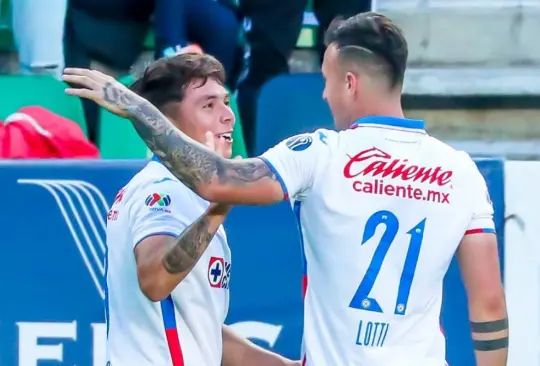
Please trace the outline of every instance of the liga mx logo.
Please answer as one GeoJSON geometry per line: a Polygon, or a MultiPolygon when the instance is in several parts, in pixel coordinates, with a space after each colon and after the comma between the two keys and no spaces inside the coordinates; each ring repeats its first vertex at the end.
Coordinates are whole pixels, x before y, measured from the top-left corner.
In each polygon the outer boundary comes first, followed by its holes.
{"type": "Polygon", "coordinates": [[[63,218],[93,282],[99,295],[105,300],[105,293],[103,280],[105,276],[105,268],[106,246],[105,240],[106,224],[106,218],[108,210],[108,205],[104,196],[98,188],[87,182],[78,180],[44,179],[17,179],[18,184],[34,185],[41,187],[51,194],[57,204],[63,218]]]}
{"type": "Polygon", "coordinates": [[[171,200],[170,196],[162,193],[153,193],[148,196],[145,200],[145,204],[151,211],[158,212],[171,213],[168,207],[170,206],[171,200]]]}
{"type": "Polygon", "coordinates": [[[149,207],[152,207],[156,205],[161,207],[165,206],[169,206],[171,204],[171,200],[170,196],[165,194],[153,193],[148,196],[145,201],[145,205],[149,207]]]}

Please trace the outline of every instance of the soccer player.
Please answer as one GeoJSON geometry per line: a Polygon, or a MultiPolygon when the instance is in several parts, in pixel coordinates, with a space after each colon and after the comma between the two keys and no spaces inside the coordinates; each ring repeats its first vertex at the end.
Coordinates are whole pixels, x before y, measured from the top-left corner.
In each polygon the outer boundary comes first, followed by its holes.
{"type": "Polygon", "coordinates": [[[299,218],[307,264],[308,283],[305,297],[304,342],[304,365],[445,366],[445,340],[439,326],[444,276],[453,256],[457,252],[468,297],[472,333],[478,366],[504,366],[507,359],[508,325],[491,204],[485,181],[468,154],[456,150],[426,133],[424,121],[405,118],[400,102],[408,51],[402,31],[386,17],[376,13],[363,13],[347,19],[334,22],[326,34],[327,47],[322,68],[326,83],[323,96],[330,105],[338,131],[321,130],[289,138],[259,157],[237,161],[225,159],[179,132],[152,105],[109,78],[88,70],[66,70],[67,80],[81,84],[85,89],[66,92],[94,100],[115,113],[129,118],[146,143],[179,179],[207,200],[227,204],[270,204],[287,199],[291,201],[299,218]]]}
{"type": "MultiPolygon", "coordinates": [[[[108,365],[117,366],[173,365],[178,366],[282,366],[298,364],[263,349],[235,335],[224,323],[229,305],[229,280],[231,265],[231,255],[222,223],[229,209],[226,205],[212,204],[199,197],[173,176],[163,164],[169,164],[155,157],[118,193],[108,214],[107,237],[107,286],[106,311],[108,331],[108,365]]],[[[151,65],[132,87],[135,92],[152,102],[175,125],[196,141],[204,142],[223,158],[230,158],[232,142],[231,133],[236,119],[229,106],[229,96],[224,87],[224,72],[220,63],[211,57],[187,56],[166,58],[151,65]]]]}

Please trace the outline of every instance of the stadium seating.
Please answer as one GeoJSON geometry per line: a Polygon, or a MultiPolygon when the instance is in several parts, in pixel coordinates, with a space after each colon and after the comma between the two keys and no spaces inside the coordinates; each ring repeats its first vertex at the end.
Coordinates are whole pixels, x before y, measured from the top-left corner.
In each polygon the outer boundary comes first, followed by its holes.
{"type": "Polygon", "coordinates": [[[333,120],[327,104],[322,98],[322,94],[324,87],[324,80],[320,74],[293,74],[279,76],[271,80],[263,86],[257,102],[256,132],[255,141],[255,154],[260,154],[287,137],[300,133],[311,132],[318,128],[333,128],[333,120]]]}
{"type": "Polygon", "coordinates": [[[71,120],[77,123],[86,134],[87,130],[82,105],[79,99],[65,94],[66,84],[50,76],[40,75],[5,75],[0,77],[0,101],[0,119],[4,119],[22,107],[38,105],[48,109],[53,112],[71,120]]]}
{"type": "MultiPolygon", "coordinates": [[[[109,159],[144,159],[152,154],[140,138],[130,122],[123,118],[112,114],[104,109],[101,109],[100,116],[99,145],[102,158],[109,159]]],[[[231,101],[231,106],[237,117],[237,121],[233,134],[234,141],[233,148],[233,156],[238,156],[246,157],[246,149],[243,137],[242,127],[239,115],[237,111],[236,101],[233,95],[231,101]]],[[[133,76],[127,76],[118,80],[125,85],[130,85],[133,81],[133,76]]]]}

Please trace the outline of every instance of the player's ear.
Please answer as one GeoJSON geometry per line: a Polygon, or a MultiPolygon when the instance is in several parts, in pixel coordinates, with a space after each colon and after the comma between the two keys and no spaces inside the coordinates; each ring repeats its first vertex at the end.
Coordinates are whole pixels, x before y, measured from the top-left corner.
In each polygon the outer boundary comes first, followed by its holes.
{"type": "Polygon", "coordinates": [[[357,77],[354,73],[350,72],[347,72],[345,76],[346,81],[346,85],[349,92],[353,92],[356,90],[358,79],[357,81],[357,77]]]}

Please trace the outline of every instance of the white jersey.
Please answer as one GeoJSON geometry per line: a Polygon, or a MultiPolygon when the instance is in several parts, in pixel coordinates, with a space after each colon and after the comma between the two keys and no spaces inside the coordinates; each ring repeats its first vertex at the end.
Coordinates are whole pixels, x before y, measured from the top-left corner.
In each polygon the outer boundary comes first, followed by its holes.
{"type": "Polygon", "coordinates": [[[445,340],[440,328],[443,279],[458,245],[466,233],[494,232],[493,212],[485,181],[468,154],[457,151],[425,133],[423,121],[381,117],[369,117],[360,120],[349,130],[338,132],[323,130],[293,137],[266,152],[262,157],[274,171],[295,208],[300,224],[306,261],[308,286],[305,296],[304,347],[306,365],[369,366],[445,366],[445,340]]]}
{"type": "Polygon", "coordinates": [[[222,339],[221,328],[228,312],[229,300],[230,252],[224,230],[222,226],[193,269],[165,301],[151,302],[140,290],[133,248],[144,239],[153,235],[168,235],[176,237],[205,212],[209,204],[179,182],[159,161],[152,161],[118,193],[108,215],[107,236],[107,286],[106,311],[108,330],[107,360],[114,366],[220,366],[222,356],[222,339]]]}

